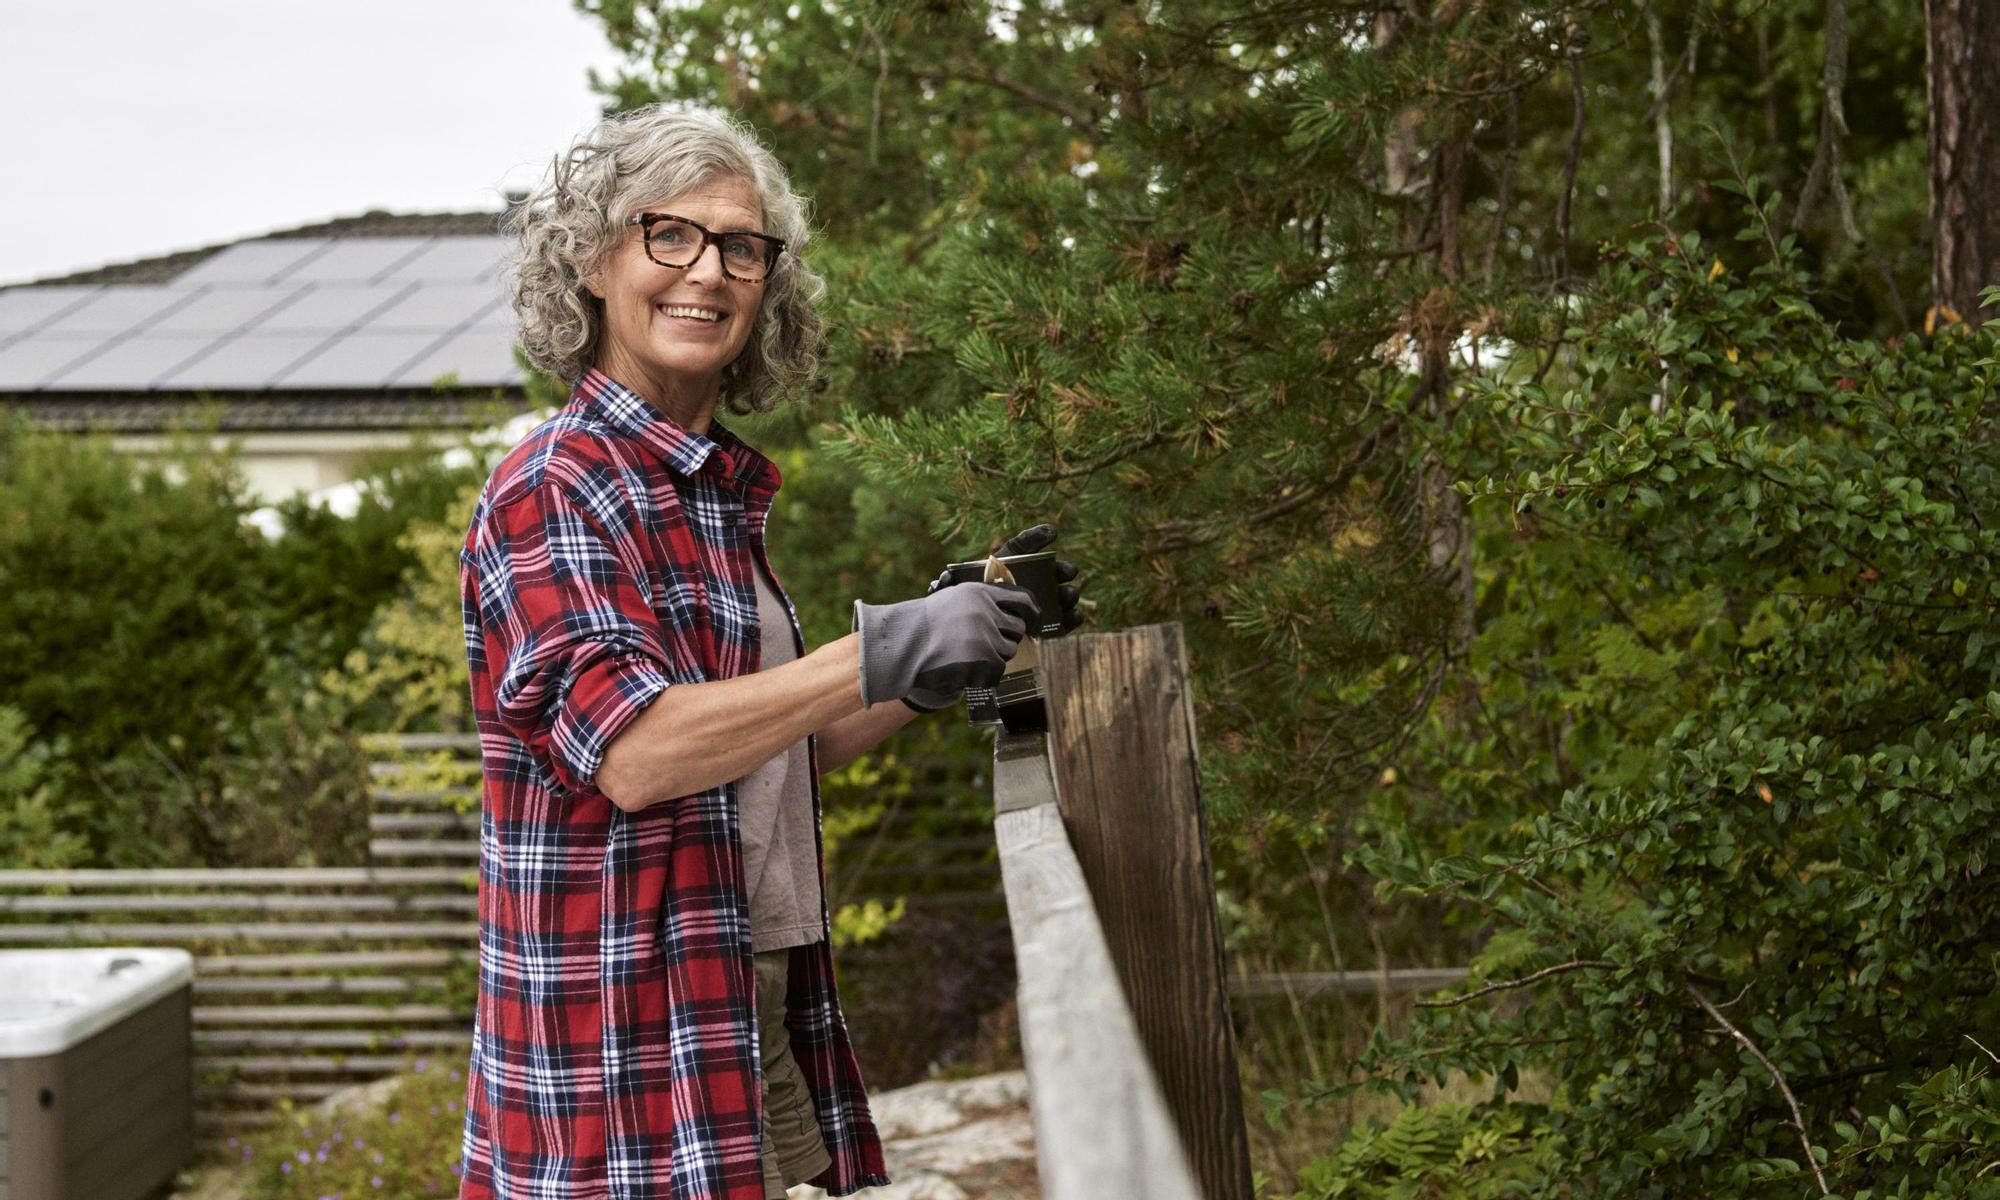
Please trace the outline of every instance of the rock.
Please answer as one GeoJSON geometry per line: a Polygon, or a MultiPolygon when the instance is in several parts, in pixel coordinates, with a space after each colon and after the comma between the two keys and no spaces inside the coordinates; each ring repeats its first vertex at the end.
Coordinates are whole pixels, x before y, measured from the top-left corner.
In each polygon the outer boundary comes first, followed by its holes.
{"type": "Polygon", "coordinates": [[[247,1200],[246,1185],[236,1168],[224,1165],[205,1168],[183,1173],[171,1195],[171,1200],[247,1200]]]}
{"type": "Polygon", "coordinates": [[[315,1117],[328,1118],[343,1115],[353,1115],[379,1109],[402,1087],[408,1076],[392,1075],[337,1091],[314,1104],[310,1110],[315,1117]]]}
{"type": "MultiPolygon", "coordinates": [[[[857,1194],[867,1200],[1040,1200],[1024,1072],[1011,1072],[960,1081],[931,1081],[871,1097],[871,1108],[884,1143],[886,1169],[893,1183],[857,1194]]],[[[789,1191],[789,1200],[824,1200],[826,1192],[804,1184],[789,1191]]]]}

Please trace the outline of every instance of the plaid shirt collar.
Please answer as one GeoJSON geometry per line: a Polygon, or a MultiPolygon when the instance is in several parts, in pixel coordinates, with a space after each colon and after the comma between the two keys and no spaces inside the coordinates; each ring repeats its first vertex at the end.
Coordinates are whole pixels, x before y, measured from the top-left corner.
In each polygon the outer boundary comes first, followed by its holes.
{"type": "Polygon", "coordinates": [[[709,436],[688,429],[629,388],[593,367],[578,381],[571,400],[591,416],[654,451],[668,468],[690,479],[706,471],[738,492],[775,494],[782,482],[776,465],[717,420],[711,420],[709,436]]]}

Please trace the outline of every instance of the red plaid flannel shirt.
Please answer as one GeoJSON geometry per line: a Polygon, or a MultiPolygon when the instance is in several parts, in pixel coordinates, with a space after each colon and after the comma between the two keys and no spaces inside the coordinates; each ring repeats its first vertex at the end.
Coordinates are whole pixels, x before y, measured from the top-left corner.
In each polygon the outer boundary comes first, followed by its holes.
{"type": "MultiPolygon", "coordinates": [[[[479,990],[467,1094],[462,1197],[547,1200],[762,1200],[760,1074],[753,963],[734,783],[626,814],[593,783],[608,743],[668,686],[751,674],[760,662],[752,554],[762,565],[765,519],[781,481],[775,465],[717,423],[706,437],[689,431],[595,370],[580,380],[564,410],[532,432],[497,468],[479,500],[460,562],[472,698],[483,751],[479,990]]],[[[793,950],[788,1026],[834,1163],[816,1182],[836,1196],[886,1182],[881,1150],[835,991],[829,939],[793,950]]],[[[815,819],[818,811],[816,742],[812,739],[815,819]]]]}

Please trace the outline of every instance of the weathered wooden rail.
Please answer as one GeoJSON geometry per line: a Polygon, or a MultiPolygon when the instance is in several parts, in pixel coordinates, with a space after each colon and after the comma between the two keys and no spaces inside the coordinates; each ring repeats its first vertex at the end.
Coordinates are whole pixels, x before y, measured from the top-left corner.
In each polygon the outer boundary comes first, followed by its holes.
{"type": "Polygon", "coordinates": [[[995,749],[995,827],[1016,953],[1020,1018],[1043,1195],[1052,1200],[1144,1195],[1155,1200],[1250,1200],[1252,1185],[1199,787],[1193,714],[1179,627],[1169,625],[1063,639],[1041,647],[1051,729],[1047,735],[1001,734],[995,749]]]}
{"type": "Polygon", "coordinates": [[[1019,1012],[1043,1193],[1048,1200],[1141,1196],[1154,1200],[1249,1200],[1253,1190],[1227,997],[1394,994],[1436,990],[1462,980],[1463,968],[1407,969],[1226,977],[1201,798],[1197,740],[1184,647],[1176,624],[1047,642],[1040,650],[1051,727],[1046,734],[1000,734],[994,751],[995,824],[1019,978],[1019,1012]]]}

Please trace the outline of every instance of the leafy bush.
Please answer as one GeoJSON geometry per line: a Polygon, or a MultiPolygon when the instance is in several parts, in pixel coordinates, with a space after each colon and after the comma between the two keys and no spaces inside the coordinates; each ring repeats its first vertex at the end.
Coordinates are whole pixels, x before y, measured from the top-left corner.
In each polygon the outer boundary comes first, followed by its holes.
{"type": "Polygon", "coordinates": [[[1404,894],[1447,899],[1496,930],[1469,989],[1362,1057],[1369,1077],[1403,1091],[1459,1071],[1495,1080],[1502,1096],[1532,1067],[1560,1078],[1550,1105],[1495,1104],[1492,1120],[1543,1122],[1565,1147],[1535,1186],[1619,1195],[1988,1194],[1995,1095],[1964,1038],[2000,1029],[2000,877],[1990,865],[2000,853],[2000,658],[1992,654],[2000,583],[2000,443],[1993,424],[2000,332],[1957,328],[1886,344],[1844,338],[1816,312],[1786,245],[1741,278],[1691,236],[1647,238],[1623,249],[1572,326],[1574,387],[1553,393],[1526,379],[1495,382],[1460,417],[1451,448],[1489,510],[1487,538],[1512,544],[1481,580],[1483,627],[1464,681],[1410,755],[1417,777],[1383,789],[1364,863],[1404,894]]]}
{"type": "Polygon", "coordinates": [[[409,522],[394,542],[404,567],[337,670],[326,672],[321,685],[348,706],[357,722],[368,729],[387,732],[425,731],[464,732],[471,728],[470,699],[466,675],[465,646],[459,595],[458,558],[480,489],[477,481],[461,489],[442,513],[409,522]]]}
{"type": "Polygon", "coordinates": [[[362,469],[358,500],[351,514],[342,516],[299,495],[274,506],[286,534],[271,544],[265,570],[268,602],[276,627],[290,634],[285,653],[312,667],[327,669],[339,666],[388,601],[402,593],[408,572],[421,566],[427,545],[409,539],[412,528],[445,520],[462,506],[467,488],[476,490],[484,477],[480,455],[446,457],[428,448],[385,455],[362,469]]]}
{"type": "Polygon", "coordinates": [[[210,450],[205,439],[183,439],[157,463],[136,462],[95,436],[37,431],[15,413],[0,415],[0,700],[44,739],[31,760],[38,783],[20,785],[33,800],[14,815],[0,849],[9,865],[54,861],[101,866],[207,865],[359,862],[365,849],[364,768],[345,731],[354,721],[343,697],[321,693],[318,674],[346,654],[360,625],[400,587],[410,554],[397,540],[414,519],[437,516],[470,469],[422,461],[385,468],[352,521],[295,502],[281,506],[293,533],[273,543],[246,522],[251,505],[232,452],[210,450]]]}
{"type": "Polygon", "coordinates": [[[18,709],[0,705],[0,860],[17,869],[61,869],[83,865],[88,849],[85,838],[75,830],[82,824],[81,803],[66,790],[64,777],[67,772],[60,747],[33,741],[33,729],[18,709]]]}
{"type": "Polygon", "coordinates": [[[317,1200],[329,1196],[391,1200],[429,1200],[457,1194],[465,1085],[464,1071],[454,1065],[418,1060],[407,1073],[370,1089],[385,1092],[378,1104],[353,1102],[332,1111],[281,1105],[279,1125],[249,1138],[230,1140],[229,1149],[243,1167],[247,1194],[266,1200],[317,1200]]]}
{"type": "Polygon", "coordinates": [[[1523,1185],[1544,1173],[1561,1148],[1545,1128],[1531,1127],[1519,1113],[1482,1114],[1462,1105],[1448,1104],[1425,1108],[1407,1107],[1385,1126],[1356,1131],[1344,1141],[1337,1154],[1318,1159],[1301,1173],[1300,1187],[1291,1200],[1471,1200],[1475,1197],[1530,1195],[1523,1185]]]}

